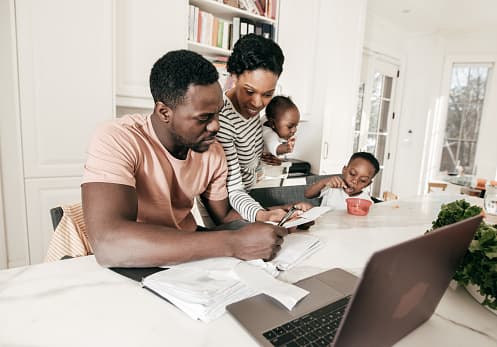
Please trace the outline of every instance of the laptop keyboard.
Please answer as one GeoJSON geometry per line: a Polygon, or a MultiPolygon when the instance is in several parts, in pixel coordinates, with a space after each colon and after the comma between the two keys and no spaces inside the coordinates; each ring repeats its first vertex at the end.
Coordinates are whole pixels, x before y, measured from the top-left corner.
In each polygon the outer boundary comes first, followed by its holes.
{"type": "Polygon", "coordinates": [[[348,296],[338,301],[318,309],[303,316],[286,323],[271,330],[264,332],[263,336],[275,346],[285,346],[289,347],[306,346],[328,346],[332,343],[339,325],[351,296],[348,296]]]}

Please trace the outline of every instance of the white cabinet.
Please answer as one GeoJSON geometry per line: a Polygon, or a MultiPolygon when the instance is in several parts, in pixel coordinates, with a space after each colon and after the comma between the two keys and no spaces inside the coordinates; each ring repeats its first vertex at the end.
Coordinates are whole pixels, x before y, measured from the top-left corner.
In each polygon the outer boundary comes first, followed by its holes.
{"type": "Polygon", "coordinates": [[[62,0],[39,1],[35,0],[12,0],[1,4],[9,11],[1,17],[16,25],[8,27],[12,35],[1,35],[2,44],[8,47],[17,59],[10,59],[5,70],[15,76],[3,85],[12,94],[10,99],[1,100],[14,107],[7,108],[3,105],[2,124],[9,126],[10,131],[5,141],[1,142],[1,159],[3,187],[3,204],[8,207],[4,216],[9,267],[39,262],[43,259],[50,234],[53,230],[49,216],[49,209],[57,204],[80,201],[79,189],[87,144],[97,123],[114,117],[113,35],[113,0],[66,1],[62,0]]]}
{"type": "Polygon", "coordinates": [[[154,103],[150,93],[149,84],[150,71],[155,61],[170,50],[187,49],[188,11],[188,0],[118,0],[116,4],[116,101],[118,106],[142,108],[153,108],[154,103]]]}

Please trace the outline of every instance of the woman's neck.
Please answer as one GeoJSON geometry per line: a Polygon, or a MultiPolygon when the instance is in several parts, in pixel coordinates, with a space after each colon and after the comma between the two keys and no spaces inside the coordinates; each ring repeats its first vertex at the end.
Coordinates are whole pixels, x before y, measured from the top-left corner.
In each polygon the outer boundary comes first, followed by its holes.
{"type": "Polygon", "coordinates": [[[237,99],[236,96],[234,88],[232,88],[226,91],[226,95],[235,109],[243,118],[247,118],[241,112],[241,110],[237,99]]]}

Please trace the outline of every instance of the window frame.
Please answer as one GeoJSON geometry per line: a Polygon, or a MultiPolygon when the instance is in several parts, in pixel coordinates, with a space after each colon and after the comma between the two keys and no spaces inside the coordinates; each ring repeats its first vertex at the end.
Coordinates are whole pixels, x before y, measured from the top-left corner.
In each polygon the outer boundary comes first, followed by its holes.
{"type": "Polygon", "coordinates": [[[496,71],[497,65],[497,55],[450,55],[446,57],[443,70],[439,97],[437,99],[433,111],[433,127],[431,133],[432,137],[431,146],[428,147],[428,170],[426,178],[435,177],[441,177],[445,175],[440,169],[448,112],[448,104],[452,75],[452,69],[455,64],[484,64],[492,65],[487,80],[486,92],[481,115],[479,132],[474,164],[476,168],[475,172],[466,174],[485,175],[490,179],[494,179],[497,171],[497,160],[491,165],[493,168],[485,168],[485,171],[478,168],[483,165],[487,156],[482,149],[487,146],[484,142],[482,146],[482,138],[491,138],[490,129],[485,124],[489,122],[488,105],[489,102],[497,102],[491,100],[493,95],[493,89],[496,85],[497,75],[496,71]]]}

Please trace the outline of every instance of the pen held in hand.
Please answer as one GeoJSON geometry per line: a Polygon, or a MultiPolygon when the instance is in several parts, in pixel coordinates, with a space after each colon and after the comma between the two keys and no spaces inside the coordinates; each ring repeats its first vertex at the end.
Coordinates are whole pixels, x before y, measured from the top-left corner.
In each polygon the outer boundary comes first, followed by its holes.
{"type": "Polygon", "coordinates": [[[299,209],[294,206],[293,205],[281,220],[278,224],[278,226],[283,226],[292,216],[295,211],[299,209]]]}

